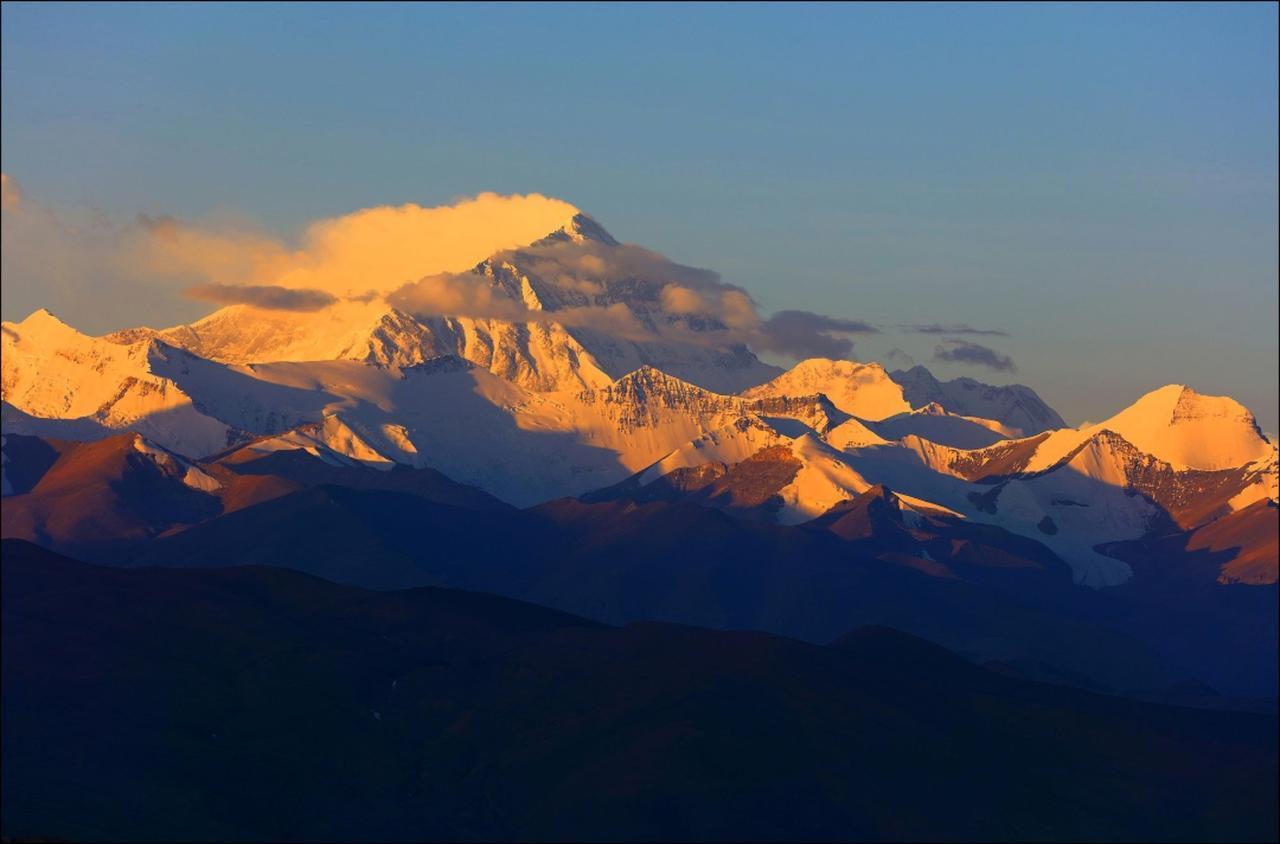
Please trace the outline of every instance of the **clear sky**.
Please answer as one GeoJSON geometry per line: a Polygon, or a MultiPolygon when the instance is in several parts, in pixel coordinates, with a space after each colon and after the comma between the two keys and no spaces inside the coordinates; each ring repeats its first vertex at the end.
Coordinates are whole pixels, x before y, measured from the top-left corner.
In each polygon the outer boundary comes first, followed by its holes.
{"type": "MultiPolygon", "coordinates": [[[[3,171],[47,207],[197,219],[233,214],[288,236],[310,221],[387,203],[439,204],[483,191],[559,196],[595,216],[618,237],[717,272],[751,291],[764,309],[799,308],[876,323],[885,333],[858,339],[858,358],[923,362],[940,375],[1031,383],[1072,422],[1107,416],[1149,389],[1175,381],[1242,399],[1270,432],[1277,430],[1277,5],[709,5],[633,6],[3,4],[3,171]],[[933,360],[937,336],[899,331],[893,325],[955,322],[1010,334],[968,337],[1014,359],[1016,374],[933,360]]],[[[6,293],[4,318],[21,318],[26,302],[6,293]]]]}

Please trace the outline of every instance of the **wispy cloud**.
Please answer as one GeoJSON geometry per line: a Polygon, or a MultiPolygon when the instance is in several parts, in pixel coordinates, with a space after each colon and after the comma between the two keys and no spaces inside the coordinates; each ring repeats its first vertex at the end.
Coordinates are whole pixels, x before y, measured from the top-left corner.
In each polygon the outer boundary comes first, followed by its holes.
{"type": "Polygon", "coordinates": [[[1017,368],[1011,357],[1001,354],[990,348],[979,344],[961,340],[949,340],[935,347],[933,359],[941,361],[975,365],[1002,372],[1017,372],[1017,368]]]}
{"type": "Polygon", "coordinates": [[[875,327],[863,321],[836,318],[801,310],[784,310],[773,314],[761,327],[756,345],[759,349],[799,358],[817,357],[836,358],[847,358],[853,353],[854,343],[850,335],[879,333],[875,327]]]}
{"type": "Polygon", "coordinates": [[[324,291],[304,288],[300,289],[266,285],[230,285],[211,283],[188,288],[184,294],[190,298],[222,304],[242,304],[261,309],[303,312],[317,311],[335,303],[338,299],[334,295],[324,291]]]}
{"type": "Polygon", "coordinates": [[[988,336],[1000,336],[1005,337],[1010,336],[1008,332],[1001,330],[974,328],[965,323],[954,323],[948,324],[930,323],[928,324],[902,324],[898,326],[903,330],[912,333],[935,335],[965,335],[988,336]]]}

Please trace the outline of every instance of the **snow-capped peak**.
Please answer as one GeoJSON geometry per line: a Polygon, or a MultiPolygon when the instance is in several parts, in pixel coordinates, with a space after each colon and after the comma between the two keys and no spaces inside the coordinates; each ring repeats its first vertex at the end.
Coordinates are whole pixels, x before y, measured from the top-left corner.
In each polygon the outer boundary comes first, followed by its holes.
{"type": "Polygon", "coordinates": [[[577,212],[559,228],[532,244],[536,246],[562,242],[582,243],[586,241],[592,241],[609,246],[619,246],[619,242],[599,223],[595,219],[584,213],[577,212]]]}
{"type": "Polygon", "coordinates": [[[22,325],[36,325],[43,322],[51,321],[60,324],[64,324],[47,309],[42,307],[35,310],[24,319],[17,324],[22,325]]]}
{"type": "Polygon", "coordinates": [[[1242,466],[1265,457],[1270,453],[1271,445],[1262,433],[1253,415],[1242,405],[1229,397],[1202,395],[1186,385],[1171,384],[1146,394],[1132,405],[1091,429],[1113,431],[1140,450],[1180,469],[1215,470],[1242,466]]]}
{"type": "Polygon", "coordinates": [[[813,358],[802,361],[767,383],[741,393],[744,398],[766,398],[780,395],[801,396],[819,393],[825,395],[840,411],[868,420],[878,420],[912,410],[903,396],[902,388],[892,380],[880,364],[821,358],[813,358]]]}
{"type": "Polygon", "coordinates": [[[65,341],[69,338],[88,337],[58,318],[45,308],[39,308],[17,323],[5,323],[6,331],[12,331],[28,341],[65,341]]]}

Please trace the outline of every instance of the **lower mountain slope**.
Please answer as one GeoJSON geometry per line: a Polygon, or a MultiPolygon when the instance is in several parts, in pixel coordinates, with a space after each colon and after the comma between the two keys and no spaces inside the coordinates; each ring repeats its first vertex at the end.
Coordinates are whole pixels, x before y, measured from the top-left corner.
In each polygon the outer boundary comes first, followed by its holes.
{"type": "Polygon", "coordinates": [[[0,526],[4,537],[26,539],[94,561],[121,561],[152,538],[177,532],[220,515],[324,483],[356,489],[394,490],[442,504],[477,510],[503,511],[513,509],[478,489],[453,482],[435,470],[388,464],[373,467],[325,446],[317,439],[312,443],[272,438],[229,451],[207,462],[193,462],[153,444],[137,434],[126,433],[91,442],[46,441],[39,438],[5,435],[6,481],[12,463],[16,494],[6,494],[0,526]]]}
{"type": "Polygon", "coordinates": [[[200,468],[149,443],[138,434],[127,433],[90,443],[59,443],[60,453],[28,492],[5,497],[0,519],[3,536],[28,539],[72,553],[97,552],[150,538],[177,527],[194,524],[214,517],[223,510],[216,494],[220,484],[200,468]]]}
{"type": "Polygon", "coordinates": [[[433,585],[493,592],[617,624],[651,620],[725,628],[764,630],[816,642],[826,641],[857,624],[885,624],[942,643],[979,662],[1020,660],[1056,666],[1065,674],[1084,677],[1092,687],[1125,691],[1165,687],[1192,677],[1142,643],[1100,624],[1090,614],[1092,593],[1074,588],[1064,569],[1027,567],[1000,577],[933,577],[898,562],[871,558],[830,532],[746,521],[709,508],[689,504],[612,502],[585,504],[570,499],[505,514],[438,505],[401,493],[321,486],[248,507],[139,547],[130,565],[165,567],[271,565],[293,568],[344,583],[383,589],[433,585]]]}
{"type": "MultiPolygon", "coordinates": [[[[838,458],[846,470],[839,502],[801,528],[831,531],[847,541],[849,553],[938,577],[981,583],[1055,615],[1082,611],[1098,625],[1146,643],[1171,663],[1216,688],[1245,696],[1274,697],[1277,689],[1276,650],[1280,621],[1275,592],[1279,525],[1273,500],[1265,497],[1232,513],[1228,502],[1240,500],[1240,483],[1255,492],[1261,485],[1239,470],[1172,474],[1167,465],[1141,455],[1116,435],[1102,431],[1054,470],[983,485],[935,476],[915,462],[909,450],[891,446],[871,446],[838,458]],[[1109,575],[1107,590],[1061,590],[1062,562],[1071,565],[1070,579],[1080,580],[1080,572],[1109,575]],[[1186,533],[1176,527],[1194,501],[1199,512],[1227,512],[1186,533]],[[940,513],[933,502],[944,502],[956,511],[940,513]]],[[[786,511],[785,489],[795,487],[797,453],[773,446],[735,464],[688,466],[651,478],[649,471],[589,497],[590,501],[696,503],[742,518],[770,522],[786,511]]],[[[963,651],[967,648],[916,618],[906,629],[963,651]]]]}
{"type": "Polygon", "coordinates": [[[1162,582],[1168,586],[1203,587],[1209,584],[1226,585],[1235,584],[1261,586],[1276,584],[1280,573],[1280,537],[1277,530],[1278,510],[1276,502],[1264,498],[1244,508],[1192,529],[1107,546],[1107,552],[1127,560],[1148,580],[1162,582]]]}
{"type": "Polygon", "coordinates": [[[891,490],[881,485],[876,485],[860,495],[838,505],[805,525],[809,528],[830,531],[864,554],[890,560],[936,575],[1010,586],[1017,582],[1016,591],[1023,592],[1034,587],[1035,582],[1058,584],[1071,579],[1071,568],[1043,545],[1034,540],[1011,533],[999,527],[948,517],[914,508],[891,490]]]}
{"type": "Polygon", "coordinates": [[[1280,663],[1280,621],[1276,620],[1280,598],[1277,507],[1273,501],[1264,500],[1196,529],[1106,546],[1105,552],[1123,558],[1136,570],[1133,580],[1114,590],[1115,597],[1127,607],[1126,626],[1136,635],[1151,643],[1161,654],[1181,654],[1182,663],[1192,667],[1195,676],[1217,688],[1237,688],[1252,694],[1275,695],[1275,685],[1259,684],[1254,666],[1274,666],[1280,663]]]}
{"type": "Polygon", "coordinates": [[[17,434],[5,434],[0,437],[0,495],[6,496],[28,492],[55,463],[66,444],[61,441],[17,434]]]}
{"type": "Polygon", "coordinates": [[[860,629],[825,647],[758,633],[724,632],[650,623],[618,629],[501,598],[437,589],[375,594],[277,569],[125,570],[86,566],[18,541],[3,546],[3,835],[88,840],[459,840],[1028,840],[1275,840],[1278,730],[1271,717],[1174,708],[1030,683],[977,668],[928,643],[885,629],[860,629]]]}
{"type": "MultiPolygon", "coordinates": [[[[30,476],[54,455],[30,491],[4,498],[2,533],[99,562],[173,566],[258,564],[294,567],[342,582],[381,588],[437,584],[484,590],[535,601],[616,624],[651,618],[720,627],[749,627],[822,642],[856,622],[889,624],[946,645],[976,661],[1038,667],[1032,674],[1125,693],[1144,692],[1195,678],[1227,694],[1264,697],[1276,694],[1275,659],[1217,659],[1219,651],[1260,655],[1276,637],[1277,607],[1253,592],[1274,588],[1274,511],[1261,506],[1245,520],[1210,524],[1195,542],[1167,539],[1150,565],[1113,545],[1099,546],[1118,565],[1137,567],[1132,589],[1110,596],[1079,589],[1054,545],[950,513],[890,487],[868,483],[812,434],[789,440],[758,419],[698,440],[701,450],[731,456],[759,441],[778,442],[751,459],[676,469],[637,490],[624,483],[594,503],[556,501],[523,512],[434,471],[371,459],[355,432],[331,416],[325,422],[260,439],[204,462],[191,462],[130,434],[86,444],[18,439],[42,454],[30,476]],[[1183,588],[1181,569],[1208,558],[1217,561],[1202,587],[1183,588]],[[818,519],[790,528],[773,522],[789,507],[792,521],[818,519]],[[798,505],[826,502],[826,511],[805,513],[798,505]]],[[[854,455],[874,478],[882,469],[854,455]]]]}

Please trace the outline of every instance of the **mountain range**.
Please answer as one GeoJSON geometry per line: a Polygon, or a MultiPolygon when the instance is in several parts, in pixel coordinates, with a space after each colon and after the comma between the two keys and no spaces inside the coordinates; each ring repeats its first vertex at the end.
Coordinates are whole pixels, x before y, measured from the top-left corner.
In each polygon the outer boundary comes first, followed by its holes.
{"type": "Polygon", "coordinates": [[[740,289],[615,238],[578,212],[539,240],[477,259],[474,268],[298,311],[232,304],[188,325],[87,336],[43,309],[2,327],[4,611],[4,831],[38,836],[244,838],[351,835],[380,838],[834,838],[1275,837],[1278,593],[1277,448],[1240,403],[1175,384],[1150,391],[1102,422],[1072,427],[1028,386],[939,380],[924,367],[890,371],[878,363],[809,355],[782,369],[755,356],[776,341],[740,289]],[[157,797],[146,819],[121,809],[138,788],[157,797]],[[942,808],[908,812],[923,792],[942,808]],[[804,789],[818,771],[826,790],[804,789]]]}
{"type": "Polygon", "coordinates": [[[1073,430],[1027,386],[992,387],[967,379],[941,383],[922,367],[892,373],[877,364],[813,358],[782,371],[759,360],[716,315],[670,305],[668,275],[683,267],[637,256],[587,216],[578,214],[536,243],[482,259],[461,281],[483,292],[488,311],[518,317],[416,316],[391,304],[412,296],[364,297],[303,314],[231,305],[193,324],[162,330],[130,329],[102,337],[84,336],[43,310],[3,327],[4,432],[64,440],[94,440],[127,430],[192,462],[238,447],[262,451],[294,449],[376,468],[430,468],[520,507],[609,488],[638,491],[672,472],[713,472],[747,461],[776,461],[773,487],[759,490],[761,508],[783,525],[808,521],[880,484],[922,511],[990,524],[1043,543],[1071,566],[1079,583],[1116,586],[1131,577],[1130,565],[1096,547],[1195,527],[1277,495],[1276,449],[1240,404],[1175,384],[1153,391],[1103,422],[1073,430]],[[583,309],[624,315],[636,325],[609,336],[583,309]]]}

